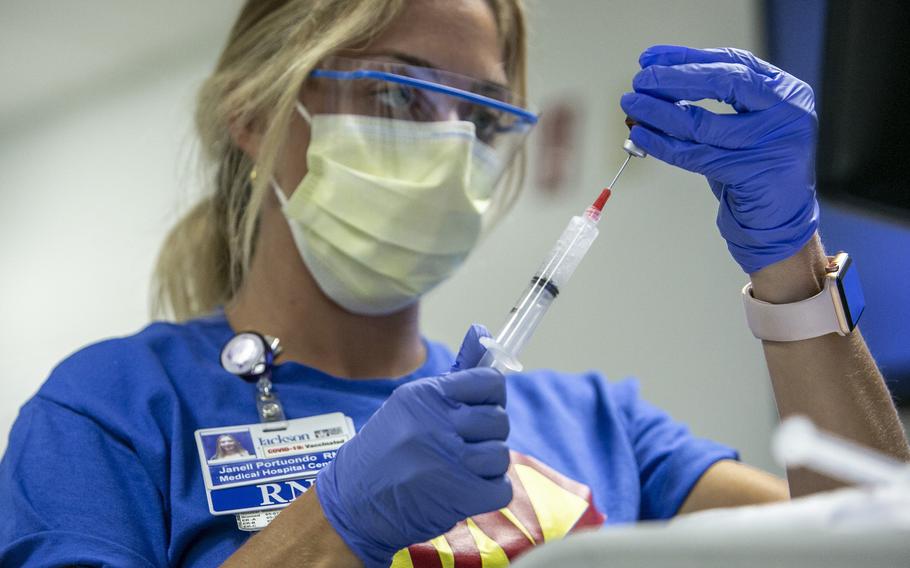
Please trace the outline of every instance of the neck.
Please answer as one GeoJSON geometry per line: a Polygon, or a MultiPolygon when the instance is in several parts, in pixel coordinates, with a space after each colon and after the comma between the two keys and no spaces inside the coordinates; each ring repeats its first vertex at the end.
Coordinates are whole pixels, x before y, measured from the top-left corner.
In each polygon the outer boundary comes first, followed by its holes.
{"type": "Polygon", "coordinates": [[[362,316],[345,311],[322,292],[301,260],[282,214],[275,203],[264,208],[254,259],[241,289],[225,309],[228,320],[234,330],[251,330],[280,338],[283,351],[279,361],[295,361],[321,370],[334,376],[356,379],[385,378],[403,376],[413,371],[423,363],[426,353],[419,333],[417,304],[387,316],[362,316]]]}

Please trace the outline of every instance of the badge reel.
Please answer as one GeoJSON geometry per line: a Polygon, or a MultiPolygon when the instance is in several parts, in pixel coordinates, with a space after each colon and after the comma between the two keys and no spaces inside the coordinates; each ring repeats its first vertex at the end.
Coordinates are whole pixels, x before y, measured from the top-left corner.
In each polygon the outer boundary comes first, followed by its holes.
{"type": "MultiPolygon", "coordinates": [[[[286,419],[282,405],[275,392],[271,379],[272,366],[275,359],[281,352],[280,339],[253,332],[241,332],[233,337],[224,347],[221,353],[221,364],[225,370],[249,382],[256,382],[257,389],[255,397],[258,414],[261,422],[270,424],[274,423],[274,427],[266,428],[265,431],[277,431],[286,429],[286,419]]],[[[280,510],[240,513],[236,514],[238,528],[245,531],[257,531],[263,529],[277,516],[280,510]]]]}
{"type": "MultiPolygon", "coordinates": [[[[224,347],[221,354],[221,366],[229,372],[249,382],[256,382],[257,389],[256,398],[257,410],[262,423],[282,422],[286,420],[282,406],[275,393],[271,378],[272,364],[281,351],[280,342],[277,338],[263,336],[254,332],[243,332],[234,336],[224,347]]],[[[275,430],[282,429],[281,425],[276,425],[275,430]]]]}

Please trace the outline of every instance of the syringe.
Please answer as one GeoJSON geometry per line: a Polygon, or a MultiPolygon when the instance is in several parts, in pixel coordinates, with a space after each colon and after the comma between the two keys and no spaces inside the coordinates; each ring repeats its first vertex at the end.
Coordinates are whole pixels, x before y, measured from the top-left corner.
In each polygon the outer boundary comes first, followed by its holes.
{"type": "Polygon", "coordinates": [[[480,342],[486,349],[486,353],[479,363],[478,367],[492,367],[504,372],[519,372],[523,368],[518,359],[519,353],[531,337],[552,303],[573,274],[599,233],[597,226],[604,206],[623,171],[633,155],[637,157],[645,157],[633,151],[639,149],[632,144],[631,149],[623,145],[628,155],[611,183],[582,215],[573,217],[542,264],[536,272],[527,288],[513,307],[507,321],[495,338],[483,337],[480,342]]]}

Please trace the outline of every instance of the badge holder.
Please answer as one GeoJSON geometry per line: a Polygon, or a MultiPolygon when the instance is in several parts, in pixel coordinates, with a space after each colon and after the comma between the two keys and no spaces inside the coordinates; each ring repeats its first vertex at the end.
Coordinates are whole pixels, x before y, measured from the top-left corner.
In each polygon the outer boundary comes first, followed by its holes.
{"type": "MultiPolygon", "coordinates": [[[[272,368],[275,358],[281,354],[280,340],[275,337],[265,336],[255,332],[243,332],[234,336],[224,347],[221,354],[221,362],[225,370],[249,382],[256,381],[255,401],[260,421],[270,425],[265,431],[281,431],[287,428],[287,421],[282,405],[275,392],[271,377],[272,368]]],[[[277,516],[280,510],[238,513],[235,516],[239,529],[248,532],[262,530],[277,516]]]]}

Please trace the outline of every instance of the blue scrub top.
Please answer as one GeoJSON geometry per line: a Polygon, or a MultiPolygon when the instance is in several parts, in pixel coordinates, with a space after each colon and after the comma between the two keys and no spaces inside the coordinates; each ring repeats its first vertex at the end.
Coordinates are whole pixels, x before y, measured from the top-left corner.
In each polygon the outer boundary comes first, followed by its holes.
{"type": "MultiPolygon", "coordinates": [[[[182,324],[154,323],[134,336],[104,341],[81,350],[60,364],[34,397],[22,407],[0,466],[0,566],[90,565],[95,566],[218,566],[251,536],[237,529],[234,515],[213,516],[209,513],[194,435],[197,429],[259,422],[254,402],[255,386],[224,371],[218,362],[221,348],[233,333],[222,313],[182,324]]],[[[577,522],[618,523],[673,517],[702,473],[717,460],[737,458],[732,449],[692,436],[686,428],[640,398],[636,380],[610,383],[599,373],[568,374],[538,369],[509,376],[507,410],[512,424],[508,443],[514,452],[513,465],[520,462],[539,472],[523,478],[528,492],[548,491],[539,480],[548,480],[588,500],[590,507],[577,522]]],[[[385,380],[345,380],[291,361],[276,366],[273,379],[289,419],[340,411],[351,417],[359,430],[396,387],[410,381],[447,372],[455,358],[442,344],[427,342],[427,361],[409,377],[385,380]]],[[[538,509],[535,515],[543,526],[546,516],[538,509]]],[[[416,548],[410,560],[421,566],[416,548]]],[[[535,523],[533,508],[527,525],[535,523]]]]}

